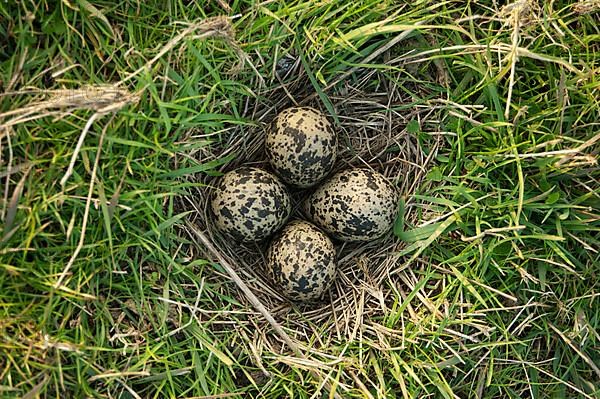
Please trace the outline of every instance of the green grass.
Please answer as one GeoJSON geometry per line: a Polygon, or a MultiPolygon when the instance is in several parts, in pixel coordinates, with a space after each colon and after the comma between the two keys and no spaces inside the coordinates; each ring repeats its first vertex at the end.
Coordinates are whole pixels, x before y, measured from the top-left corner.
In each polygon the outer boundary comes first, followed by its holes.
{"type": "MultiPolygon", "coordinates": [[[[519,17],[518,52],[511,84],[511,47],[515,40],[515,19],[496,8],[496,1],[313,1],[259,2],[231,0],[235,41],[248,58],[242,69],[236,44],[221,36],[183,38],[145,70],[131,77],[122,87],[139,95],[139,101],[94,121],[67,184],[60,185],[85,124],[94,112],[87,109],[64,110],[68,115],[26,121],[0,131],[0,397],[190,398],[232,393],[231,397],[316,398],[323,388],[277,339],[262,317],[253,310],[221,268],[185,235],[184,222],[191,210],[183,199],[203,187],[201,175],[212,174],[234,158],[216,159],[207,154],[224,146],[232,135],[244,134],[262,123],[252,112],[291,104],[281,85],[299,102],[312,95],[344,128],[343,140],[353,125],[344,120],[343,100],[356,86],[368,94],[400,93],[388,106],[391,115],[406,117],[406,133],[435,157],[422,182],[404,197],[404,221],[396,230],[405,244],[394,275],[382,282],[385,307],[365,292],[370,311],[356,327],[355,340],[335,330],[331,320],[320,325],[294,307],[285,322],[286,331],[312,331],[312,336],[296,335],[341,397],[600,398],[600,285],[600,174],[598,170],[600,103],[599,9],[585,14],[570,1],[530,1],[519,17]],[[274,70],[283,76],[285,56],[299,64],[298,73],[277,80],[274,70]],[[54,287],[73,255],[83,234],[83,245],[58,290],[54,287]],[[87,225],[82,228],[93,169],[97,162],[87,225]],[[407,36],[376,57],[369,57],[405,32],[407,36]]],[[[41,91],[119,82],[144,65],[190,24],[226,13],[217,1],[43,1],[0,4],[0,114],[45,98],[41,91]]]]}

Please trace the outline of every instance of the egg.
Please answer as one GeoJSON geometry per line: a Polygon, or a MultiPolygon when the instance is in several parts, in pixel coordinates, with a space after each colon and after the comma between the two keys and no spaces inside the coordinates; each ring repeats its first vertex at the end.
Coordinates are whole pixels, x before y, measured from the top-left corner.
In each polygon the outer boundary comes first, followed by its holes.
{"type": "Polygon", "coordinates": [[[286,222],[291,212],[292,207],[290,197],[284,184],[274,175],[261,169],[252,167],[241,167],[225,174],[213,189],[211,194],[210,207],[214,216],[214,223],[217,228],[231,237],[246,242],[259,241],[268,237],[281,228],[286,222]]]}
{"type": "Polygon", "coordinates": [[[335,174],[321,185],[303,202],[303,211],[311,221],[335,238],[344,241],[367,241],[381,237],[387,233],[393,225],[397,214],[397,205],[399,198],[396,188],[380,173],[367,169],[350,169],[335,174]]]}
{"type": "Polygon", "coordinates": [[[326,292],[333,282],[336,274],[336,251],[334,245],[330,239],[314,225],[305,221],[297,220],[288,224],[273,239],[267,251],[267,264],[270,276],[289,300],[296,302],[309,302],[317,300],[326,292]]]}
{"type": "Polygon", "coordinates": [[[274,171],[282,180],[291,185],[301,188],[313,186],[325,177],[331,170],[335,162],[337,154],[337,137],[332,125],[325,115],[316,109],[308,107],[292,107],[280,112],[268,129],[265,140],[265,149],[267,157],[274,171]]]}

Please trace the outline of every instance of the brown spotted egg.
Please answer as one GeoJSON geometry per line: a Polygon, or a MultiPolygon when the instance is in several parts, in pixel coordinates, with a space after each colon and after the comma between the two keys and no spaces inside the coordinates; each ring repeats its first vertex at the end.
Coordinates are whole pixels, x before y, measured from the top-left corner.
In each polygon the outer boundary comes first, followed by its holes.
{"type": "Polygon", "coordinates": [[[217,228],[235,239],[247,242],[258,241],[268,237],[283,226],[291,213],[291,200],[284,184],[275,176],[261,169],[250,167],[240,167],[224,175],[212,191],[210,206],[214,217],[214,223],[217,228]]]}
{"type": "Polygon", "coordinates": [[[335,238],[345,241],[367,241],[381,237],[389,231],[394,223],[397,212],[398,194],[396,188],[381,174],[368,169],[350,169],[336,174],[322,184],[303,204],[303,211],[311,221],[335,238]]]}
{"type": "Polygon", "coordinates": [[[288,184],[302,188],[313,186],[326,176],[331,170],[336,159],[337,151],[337,137],[332,125],[324,114],[314,108],[306,107],[293,107],[283,111],[275,118],[267,132],[265,142],[265,149],[269,162],[279,177],[288,184]]]}
{"type": "Polygon", "coordinates": [[[305,221],[296,220],[285,226],[272,241],[267,252],[267,264],[269,273],[274,281],[281,289],[283,293],[288,299],[298,302],[307,302],[318,300],[327,290],[333,282],[336,272],[336,251],[331,240],[315,226],[305,221]]]}

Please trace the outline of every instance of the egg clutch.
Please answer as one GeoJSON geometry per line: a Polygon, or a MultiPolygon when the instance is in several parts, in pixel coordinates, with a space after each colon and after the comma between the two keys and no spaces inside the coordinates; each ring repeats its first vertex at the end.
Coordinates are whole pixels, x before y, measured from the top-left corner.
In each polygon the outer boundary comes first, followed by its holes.
{"type": "Polygon", "coordinates": [[[396,218],[398,197],[397,189],[383,175],[370,169],[354,168],[339,172],[327,178],[334,166],[337,156],[337,135],[328,118],[318,110],[308,107],[293,107],[280,112],[266,131],[265,151],[273,173],[254,167],[240,167],[225,174],[211,190],[210,205],[216,228],[233,239],[248,243],[261,241],[274,235],[268,247],[266,257],[269,277],[289,300],[297,302],[311,302],[317,300],[329,289],[336,275],[336,250],[331,238],[341,241],[368,241],[382,237],[390,230],[396,218]],[[297,189],[317,188],[301,203],[301,210],[307,220],[294,220],[288,223],[292,210],[292,203],[286,184],[297,189]]]}

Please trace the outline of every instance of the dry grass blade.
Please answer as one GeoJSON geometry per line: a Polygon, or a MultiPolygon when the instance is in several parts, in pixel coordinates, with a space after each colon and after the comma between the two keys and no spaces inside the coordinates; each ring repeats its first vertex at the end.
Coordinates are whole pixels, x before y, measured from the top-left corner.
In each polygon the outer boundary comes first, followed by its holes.
{"type": "MultiPolygon", "coordinates": [[[[6,241],[11,233],[18,207],[19,200],[23,191],[24,186],[31,167],[24,172],[22,177],[18,183],[12,195],[10,200],[7,205],[6,213],[6,217],[4,220],[4,235],[0,240],[0,244],[6,241]]],[[[7,186],[8,189],[8,183],[7,186]]]]}
{"type": "MultiPolygon", "coordinates": [[[[516,52],[520,42],[520,16],[528,6],[528,1],[521,1],[510,5],[510,21],[513,26],[513,31],[511,37],[511,45],[512,51],[507,55],[510,63],[510,72],[508,90],[505,111],[505,119],[508,121],[511,107],[512,95],[515,82],[515,74],[517,59],[516,52]]],[[[507,9],[509,6],[505,6],[507,9]]]]}
{"type": "Polygon", "coordinates": [[[19,95],[36,94],[41,97],[23,107],[0,113],[0,121],[7,119],[0,123],[0,128],[7,128],[24,122],[42,118],[50,115],[54,115],[58,113],[59,117],[64,117],[76,110],[93,110],[100,114],[118,111],[128,105],[137,103],[139,95],[113,85],[89,85],[74,89],[42,90],[26,90],[3,94],[12,96],[19,95]]]}
{"type": "Polygon", "coordinates": [[[216,0],[217,2],[225,11],[229,13],[232,12],[231,6],[224,0],[216,0]]]}
{"type": "MultiPolygon", "coordinates": [[[[3,203],[4,205],[0,214],[0,220],[4,221],[7,210],[7,206],[8,202],[10,181],[10,176],[12,172],[14,155],[13,152],[12,143],[8,129],[6,134],[7,138],[8,156],[8,160],[6,170],[6,174],[5,187],[3,195],[3,203]]],[[[0,134],[0,165],[4,165],[3,156],[4,152],[2,148],[2,137],[0,134]]]]}
{"type": "Polygon", "coordinates": [[[547,324],[559,335],[561,339],[579,355],[594,371],[600,380],[600,369],[587,354],[583,352],[573,340],[568,337],[551,323],[547,324]]]}
{"type": "MultiPolygon", "coordinates": [[[[596,144],[600,139],[600,133],[592,137],[588,140],[573,150],[566,156],[557,161],[556,164],[557,167],[573,159],[577,154],[582,154],[584,150],[596,144]]],[[[595,165],[598,163],[597,158],[592,156],[590,159],[590,162],[595,165]]]]}
{"type": "Polygon", "coordinates": [[[147,371],[140,371],[136,372],[106,372],[92,376],[92,377],[88,378],[87,382],[92,382],[98,380],[106,379],[110,379],[122,377],[129,377],[133,376],[137,377],[142,376],[147,376],[152,375],[147,371]]]}
{"type": "Polygon", "coordinates": [[[580,0],[579,2],[573,5],[573,7],[574,11],[578,14],[589,14],[600,11],[600,0],[580,0]]]}
{"type": "Polygon", "coordinates": [[[39,395],[43,388],[48,382],[50,378],[48,375],[44,375],[43,379],[37,384],[28,392],[24,395],[23,394],[22,399],[32,399],[40,397],[39,395]]]}
{"type": "Polygon", "coordinates": [[[105,138],[107,129],[115,115],[105,126],[100,137],[95,162],[91,174],[91,178],[84,213],[81,230],[81,235],[78,244],[54,286],[55,289],[60,289],[63,281],[68,274],[84,244],[86,228],[88,223],[89,211],[96,178],[97,170],[99,166],[104,138],[105,138]]]}
{"type": "Polygon", "coordinates": [[[72,175],[77,158],[88,132],[92,125],[95,120],[102,115],[99,113],[94,113],[88,120],[81,133],[76,146],[74,150],[69,164],[64,176],[61,178],[60,182],[61,186],[65,187],[64,186],[71,175],[72,175]]]}

